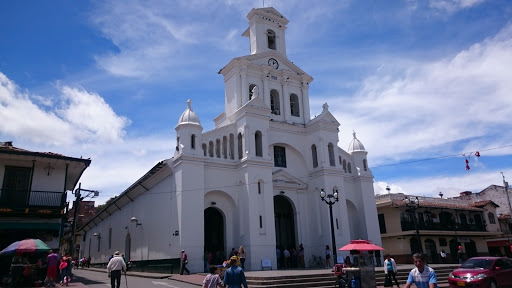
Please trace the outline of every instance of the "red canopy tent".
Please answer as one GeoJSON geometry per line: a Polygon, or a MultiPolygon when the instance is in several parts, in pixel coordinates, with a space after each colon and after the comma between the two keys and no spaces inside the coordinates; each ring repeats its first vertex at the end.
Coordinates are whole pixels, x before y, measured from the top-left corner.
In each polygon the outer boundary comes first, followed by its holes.
{"type": "Polygon", "coordinates": [[[344,251],[356,250],[363,251],[383,250],[385,249],[381,247],[370,242],[372,241],[368,240],[364,240],[358,239],[360,240],[351,240],[349,244],[346,245],[339,249],[337,250],[344,251]]]}

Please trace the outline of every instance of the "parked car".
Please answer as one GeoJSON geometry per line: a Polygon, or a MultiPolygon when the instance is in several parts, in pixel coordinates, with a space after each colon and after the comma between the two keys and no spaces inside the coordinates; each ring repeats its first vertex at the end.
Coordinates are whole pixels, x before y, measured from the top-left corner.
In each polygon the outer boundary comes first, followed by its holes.
{"type": "Polygon", "coordinates": [[[473,257],[464,262],[463,264],[449,274],[448,280],[450,287],[471,287],[498,288],[512,287],[512,260],[504,257],[473,257]]]}

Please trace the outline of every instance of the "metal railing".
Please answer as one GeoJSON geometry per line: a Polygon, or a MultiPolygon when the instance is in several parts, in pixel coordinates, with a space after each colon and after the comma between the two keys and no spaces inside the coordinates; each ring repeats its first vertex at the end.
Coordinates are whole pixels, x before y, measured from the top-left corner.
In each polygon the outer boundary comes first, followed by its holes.
{"type": "MultiPolygon", "coordinates": [[[[418,223],[418,229],[422,230],[433,231],[472,231],[485,232],[486,228],[485,224],[462,224],[458,223],[455,227],[453,223],[437,223],[431,222],[433,223],[418,223]]],[[[408,221],[402,220],[401,225],[402,231],[406,231],[415,230],[415,226],[413,221],[408,221]]]]}
{"type": "Polygon", "coordinates": [[[66,203],[66,193],[62,192],[52,191],[34,191],[22,190],[0,189],[0,208],[42,208],[46,207],[51,208],[64,208],[66,203]]]}

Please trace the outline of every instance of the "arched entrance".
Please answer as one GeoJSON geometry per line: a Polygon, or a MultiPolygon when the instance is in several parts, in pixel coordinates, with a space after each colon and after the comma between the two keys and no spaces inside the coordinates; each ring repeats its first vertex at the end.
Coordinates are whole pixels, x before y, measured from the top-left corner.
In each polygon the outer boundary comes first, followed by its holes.
{"type": "Polygon", "coordinates": [[[470,239],[469,242],[465,242],[464,245],[466,256],[465,260],[466,259],[473,257],[477,257],[478,255],[478,254],[475,242],[474,240],[470,239]]]}
{"type": "Polygon", "coordinates": [[[429,238],[424,241],[425,245],[425,249],[427,257],[427,263],[439,263],[438,260],[438,256],[436,244],[433,240],[429,238]]]}
{"type": "Polygon", "coordinates": [[[125,242],[125,250],[124,254],[127,260],[130,260],[131,258],[131,237],[129,233],[126,235],[125,242]]]}
{"type": "Polygon", "coordinates": [[[296,248],[295,233],[295,216],[293,208],[289,200],[285,197],[277,194],[274,198],[274,209],[275,223],[276,245],[281,251],[281,256],[278,260],[278,268],[283,268],[284,266],[283,255],[282,250],[287,249],[296,248]]]}
{"type": "Polygon", "coordinates": [[[225,233],[224,217],[220,210],[214,207],[210,207],[204,210],[204,239],[205,251],[210,252],[212,256],[212,260],[214,265],[220,265],[225,259],[225,241],[224,237],[225,233]]]}

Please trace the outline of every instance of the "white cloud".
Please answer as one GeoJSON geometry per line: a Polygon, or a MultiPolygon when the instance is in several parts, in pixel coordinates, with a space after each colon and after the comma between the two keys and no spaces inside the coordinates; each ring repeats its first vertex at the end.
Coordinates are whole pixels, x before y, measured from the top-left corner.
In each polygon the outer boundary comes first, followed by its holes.
{"type": "Polygon", "coordinates": [[[484,0],[430,0],[429,5],[431,8],[449,13],[453,13],[459,10],[463,10],[464,9],[474,7],[486,1],[484,0]]]}
{"type": "Polygon", "coordinates": [[[4,74],[0,73],[0,135],[5,138],[9,137],[41,144],[59,146],[85,142],[105,143],[116,142],[122,140],[125,127],[129,124],[129,120],[116,114],[106,102],[97,94],[88,92],[83,89],[66,86],[58,87],[60,94],[54,99],[43,100],[42,96],[35,96],[34,101],[31,95],[21,92],[14,82],[7,78],[4,74]],[[58,102],[60,106],[46,106],[54,102],[58,102]],[[36,102],[43,104],[39,107],[36,102]]]}
{"type": "MultiPolygon", "coordinates": [[[[502,180],[502,175],[498,172],[487,172],[479,173],[469,172],[462,176],[421,177],[415,178],[412,182],[410,178],[406,178],[393,180],[392,184],[382,181],[374,182],[374,186],[375,194],[385,194],[388,192],[384,189],[389,185],[391,189],[391,193],[402,193],[411,195],[433,197],[439,197],[439,192],[442,192],[444,198],[460,196],[460,192],[469,191],[476,193],[481,191],[491,185],[503,185],[502,180]]],[[[503,171],[502,172],[506,175],[512,175],[512,169],[508,169],[503,171]]]]}
{"type": "MultiPolygon", "coordinates": [[[[390,64],[366,79],[361,89],[350,101],[340,101],[333,97],[329,102],[333,112],[342,124],[340,136],[341,147],[347,147],[351,138],[349,133],[354,128],[358,133],[358,137],[369,151],[374,165],[401,159],[420,158],[441,152],[447,154],[467,152],[466,148],[477,149],[503,146],[512,143],[512,135],[500,132],[512,130],[512,124],[509,119],[512,112],[512,98],[509,93],[512,89],[508,67],[512,67],[512,25],[508,25],[494,37],[473,45],[453,57],[432,62],[418,62],[405,66],[397,65],[411,62],[398,59],[388,59],[390,64]],[[386,145],[382,145],[382,139],[386,139],[386,145]],[[416,153],[425,153],[422,157],[416,153]]],[[[492,151],[494,153],[510,153],[510,149],[492,151]]]]}

